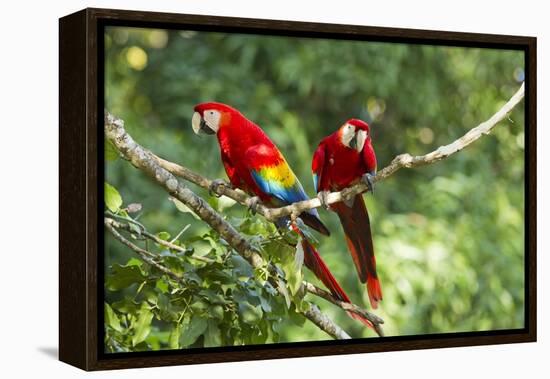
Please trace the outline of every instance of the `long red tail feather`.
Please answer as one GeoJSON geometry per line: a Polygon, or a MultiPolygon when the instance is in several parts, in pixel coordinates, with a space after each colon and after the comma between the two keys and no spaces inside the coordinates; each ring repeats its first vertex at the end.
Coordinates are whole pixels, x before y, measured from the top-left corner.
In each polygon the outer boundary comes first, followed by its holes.
{"type": "Polygon", "coordinates": [[[331,205],[337,213],[342,224],[346,237],[346,241],[361,281],[367,284],[367,289],[371,306],[375,310],[378,306],[378,302],[382,300],[382,293],[380,284],[376,270],[376,263],[370,227],[370,222],[367,210],[362,195],[357,195],[351,207],[342,202],[331,205]]]}
{"type": "MultiPolygon", "coordinates": [[[[335,298],[341,301],[351,303],[349,298],[330,271],[315,248],[307,239],[300,229],[294,226],[293,227],[294,231],[301,236],[301,242],[304,253],[304,263],[327,288],[335,298]]],[[[366,318],[355,313],[347,312],[349,316],[361,322],[371,328],[374,328],[373,324],[366,318]]]]}

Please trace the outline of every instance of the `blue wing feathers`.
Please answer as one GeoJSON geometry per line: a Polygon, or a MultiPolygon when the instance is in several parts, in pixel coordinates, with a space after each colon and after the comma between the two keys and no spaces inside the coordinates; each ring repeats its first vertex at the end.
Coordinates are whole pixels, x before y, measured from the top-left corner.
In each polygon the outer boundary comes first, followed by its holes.
{"type": "Polygon", "coordinates": [[[252,171],[252,177],[256,183],[264,193],[272,195],[278,199],[286,205],[293,203],[298,201],[307,200],[308,198],[306,194],[298,180],[296,182],[292,187],[285,188],[280,182],[263,178],[258,171],[252,171]]]}

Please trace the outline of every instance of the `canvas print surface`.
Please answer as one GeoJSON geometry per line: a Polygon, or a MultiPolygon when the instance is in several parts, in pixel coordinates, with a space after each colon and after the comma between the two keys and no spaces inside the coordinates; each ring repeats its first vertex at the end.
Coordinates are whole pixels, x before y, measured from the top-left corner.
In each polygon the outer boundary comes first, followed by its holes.
{"type": "Polygon", "coordinates": [[[107,26],[104,35],[104,98],[106,117],[104,180],[103,331],[104,353],[169,350],[400,336],[521,329],[525,321],[525,213],[524,104],[519,91],[524,79],[524,51],[513,50],[249,34],[107,26]]]}

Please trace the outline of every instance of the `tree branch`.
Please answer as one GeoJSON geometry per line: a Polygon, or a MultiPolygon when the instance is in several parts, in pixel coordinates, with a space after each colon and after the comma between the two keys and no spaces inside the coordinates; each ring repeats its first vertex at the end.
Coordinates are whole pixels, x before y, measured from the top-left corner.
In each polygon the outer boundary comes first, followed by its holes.
{"type": "MultiPolygon", "coordinates": [[[[494,127],[509,114],[524,97],[524,84],[522,84],[516,93],[491,117],[486,121],[473,128],[460,138],[447,145],[442,146],[431,152],[420,156],[413,156],[407,153],[401,154],[395,157],[388,166],[379,171],[373,179],[375,183],[386,179],[402,168],[411,168],[431,164],[444,159],[468,146],[483,135],[489,134],[494,127]]],[[[290,205],[278,208],[269,208],[263,205],[258,205],[257,212],[270,221],[274,221],[282,217],[290,215],[297,216],[307,210],[321,206],[321,202],[317,197],[312,199],[294,203],[290,205]]],[[[159,164],[168,171],[203,188],[210,190],[212,181],[198,174],[187,168],[153,155],[159,164]]],[[[368,191],[368,187],[363,182],[349,187],[339,192],[330,193],[327,198],[327,204],[333,204],[350,198],[358,194],[368,191]]],[[[242,191],[233,189],[228,186],[221,186],[215,191],[217,195],[224,195],[238,202],[243,205],[248,206],[249,196],[242,191]]]]}
{"type": "MultiPolygon", "coordinates": [[[[153,266],[182,284],[186,285],[184,278],[154,260],[160,258],[159,256],[139,247],[131,242],[120,234],[116,229],[122,229],[132,233],[132,230],[129,225],[118,222],[110,218],[104,218],[104,224],[117,240],[138,254],[144,261],[153,266]]],[[[347,339],[351,338],[346,332],[320,311],[318,307],[314,304],[310,303],[310,309],[302,314],[332,337],[336,339],[347,339]]],[[[163,240],[145,230],[141,230],[141,234],[154,241],[166,247],[180,251],[186,250],[179,246],[163,240]]],[[[333,302],[331,294],[318,288],[311,284],[307,283],[309,287],[314,289],[320,293],[326,292],[320,296],[332,302],[333,302]]],[[[351,307],[359,308],[352,304],[351,307]]],[[[341,302],[347,306],[350,304],[341,302]]]]}
{"type": "Polygon", "coordinates": [[[318,287],[308,282],[303,281],[304,288],[307,292],[320,297],[326,300],[348,312],[354,313],[363,317],[364,317],[372,323],[375,331],[380,337],[384,336],[381,326],[385,321],[373,313],[367,311],[352,303],[348,303],[337,299],[329,292],[318,287]]]}
{"type": "Polygon", "coordinates": [[[144,261],[172,278],[178,282],[182,284],[186,285],[186,282],[183,277],[172,271],[154,260],[158,257],[154,254],[146,250],[139,247],[128,240],[121,235],[116,229],[118,223],[111,219],[105,217],[104,222],[105,226],[117,240],[128,247],[139,255],[144,261]]]}
{"type": "MultiPolygon", "coordinates": [[[[224,195],[248,207],[250,197],[241,190],[232,188],[228,185],[211,188],[213,181],[185,167],[161,158],[137,144],[125,131],[122,122],[106,112],[105,119],[106,136],[131,163],[151,176],[173,196],[188,206],[215,230],[240,254],[255,268],[262,266],[263,260],[256,250],[228,223],[201,198],[179,182],[173,175],[178,176],[208,190],[212,190],[218,195],[224,195]]],[[[524,83],[502,108],[486,121],[473,128],[460,138],[425,155],[413,156],[407,153],[396,156],[389,165],[378,172],[373,181],[378,182],[389,177],[402,168],[411,168],[430,164],[444,159],[468,146],[483,135],[488,134],[501,120],[505,118],[524,97],[524,83]]],[[[321,206],[319,199],[315,198],[278,208],[269,208],[261,204],[257,208],[257,212],[270,221],[274,221],[287,215],[296,216],[307,210],[321,206]]],[[[325,299],[347,311],[362,315],[371,321],[379,335],[383,335],[380,326],[383,322],[379,317],[360,308],[353,304],[342,302],[336,299],[329,293],[308,283],[303,283],[306,291],[325,299]]],[[[318,311],[317,307],[312,306],[305,316],[330,335],[336,338],[350,338],[347,334],[318,311]]],[[[369,190],[366,185],[359,183],[338,192],[329,193],[326,203],[333,204],[369,190]]],[[[166,241],[161,242],[168,248],[166,241]]]]}
{"type": "MultiPolygon", "coordinates": [[[[471,129],[464,135],[458,139],[447,145],[441,146],[435,150],[427,154],[419,156],[413,156],[407,153],[401,154],[395,157],[388,166],[379,171],[373,179],[374,183],[381,181],[389,177],[402,168],[410,168],[422,166],[434,163],[444,159],[465,148],[478,139],[483,135],[489,134],[494,127],[510,113],[513,109],[524,97],[524,84],[522,84],[518,90],[508,101],[508,102],[486,121],[471,129]]],[[[276,219],[290,214],[298,215],[307,210],[321,206],[321,202],[317,197],[313,199],[295,203],[284,207],[270,209],[266,216],[270,219],[276,219]]],[[[350,198],[358,194],[368,191],[368,187],[362,183],[358,183],[339,192],[330,193],[327,198],[327,204],[333,204],[350,198]]]]}
{"type": "Polygon", "coordinates": [[[351,339],[351,337],[340,327],[336,324],[327,316],[320,311],[316,304],[310,303],[310,309],[302,314],[307,318],[325,332],[335,339],[351,339]]]}
{"type": "MultiPolygon", "coordinates": [[[[171,195],[186,205],[213,229],[217,231],[226,242],[255,268],[261,268],[264,264],[262,257],[256,249],[230,224],[203,199],[178,181],[174,175],[160,165],[157,157],[136,143],[130,135],[125,131],[123,121],[114,117],[106,112],[105,117],[105,134],[108,140],[116,147],[119,152],[137,168],[143,171],[151,177],[171,195]]],[[[351,337],[325,315],[314,305],[310,303],[310,309],[302,314],[318,327],[334,338],[346,339],[351,337]]],[[[154,265],[158,264],[149,257],[144,250],[136,246],[122,237],[108,221],[106,226],[117,239],[138,253],[148,262],[154,265]]],[[[284,291],[276,282],[275,286],[282,295],[284,291]]]]}
{"type": "Polygon", "coordinates": [[[158,164],[153,154],[136,143],[130,135],[125,131],[122,120],[118,119],[107,113],[105,117],[105,135],[122,154],[127,159],[137,168],[143,171],[151,177],[173,197],[185,204],[212,228],[251,264],[255,269],[262,266],[263,260],[257,250],[253,248],[243,236],[204,200],[178,181],[176,177],[158,164]]]}
{"type": "MultiPolygon", "coordinates": [[[[168,241],[164,240],[153,234],[147,231],[144,226],[140,224],[139,229],[142,236],[156,243],[169,249],[178,251],[182,253],[188,253],[188,251],[180,246],[174,244],[168,241]]],[[[105,218],[105,220],[109,221],[111,225],[118,229],[122,229],[133,234],[134,230],[130,227],[129,223],[136,222],[133,220],[128,220],[121,217],[120,219],[128,223],[123,223],[115,221],[110,218],[105,218]]],[[[214,261],[208,258],[196,255],[190,255],[189,257],[193,259],[207,263],[211,263],[214,261]]],[[[153,258],[159,258],[151,253],[153,258]]],[[[118,217],[115,215],[109,215],[109,217],[113,216],[118,217]]]]}
{"type": "MultiPolygon", "coordinates": [[[[314,295],[322,298],[341,308],[346,311],[358,314],[365,317],[375,326],[375,330],[379,336],[384,336],[379,324],[385,323],[382,319],[374,314],[367,311],[354,304],[341,301],[332,296],[330,293],[308,282],[303,282],[303,287],[305,291],[314,295]]],[[[186,249],[167,241],[161,239],[157,236],[147,231],[144,226],[140,224],[140,234],[146,238],[151,240],[158,244],[167,248],[181,252],[186,253],[186,249]]],[[[148,251],[132,246],[131,242],[127,240],[123,240],[123,237],[113,233],[118,240],[135,251],[140,255],[144,254],[153,259],[159,259],[160,257],[148,251]]],[[[128,223],[116,221],[110,218],[112,214],[105,218],[105,222],[116,229],[120,229],[130,233],[135,233],[128,223]]],[[[190,258],[209,263],[213,262],[212,260],[204,257],[191,255],[190,258]]],[[[315,310],[309,315],[303,314],[307,317],[314,317],[320,321],[323,318],[315,314],[315,310]]],[[[338,331],[338,327],[331,330],[336,334],[344,335],[338,331]]],[[[121,221],[128,222],[134,221],[121,218],[121,221]]],[[[165,269],[161,270],[166,273],[165,269]]]]}

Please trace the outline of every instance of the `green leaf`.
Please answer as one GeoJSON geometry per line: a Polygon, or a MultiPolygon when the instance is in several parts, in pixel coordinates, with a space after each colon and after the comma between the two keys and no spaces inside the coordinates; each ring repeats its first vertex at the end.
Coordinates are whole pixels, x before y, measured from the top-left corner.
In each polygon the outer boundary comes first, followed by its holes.
{"type": "Polygon", "coordinates": [[[261,306],[254,306],[249,303],[245,302],[241,302],[239,305],[239,314],[243,322],[249,324],[253,325],[257,324],[261,321],[263,314],[261,306]]]}
{"type": "Polygon", "coordinates": [[[169,291],[169,287],[167,283],[162,279],[158,279],[156,282],[156,288],[160,290],[163,293],[168,293],[169,291]]]}
{"type": "Polygon", "coordinates": [[[200,290],[200,295],[205,296],[210,304],[225,304],[228,302],[227,301],[222,294],[215,291],[211,289],[200,290]]]}
{"type": "Polygon", "coordinates": [[[192,215],[195,219],[200,220],[200,217],[192,210],[183,203],[177,199],[172,197],[168,198],[173,202],[178,210],[183,213],[188,213],[192,215]]]}
{"type": "Polygon", "coordinates": [[[303,279],[302,267],[304,259],[304,251],[302,245],[302,243],[298,243],[296,249],[293,260],[292,265],[285,270],[285,274],[287,274],[287,283],[289,287],[290,291],[293,295],[297,294],[301,286],[303,279]]]}
{"type": "Polygon", "coordinates": [[[181,346],[185,347],[191,345],[196,342],[199,336],[203,334],[206,330],[208,326],[208,323],[206,318],[200,316],[194,315],[191,319],[189,323],[186,327],[182,329],[181,333],[180,342],[181,346]]]}
{"type": "Polygon", "coordinates": [[[305,316],[297,312],[293,305],[292,307],[288,313],[288,319],[293,323],[298,326],[303,326],[306,320],[305,316]]]}
{"type": "Polygon", "coordinates": [[[224,310],[222,306],[220,305],[215,305],[211,307],[210,306],[209,312],[212,317],[221,320],[223,320],[224,314],[224,310]]]}
{"type": "Polygon", "coordinates": [[[170,349],[176,349],[180,348],[179,341],[181,331],[180,329],[180,325],[178,324],[177,323],[171,331],[169,336],[169,340],[168,344],[170,349]]]}
{"type": "Polygon", "coordinates": [[[301,301],[295,301],[297,311],[303,313],[307,312],[310,308],[311,307],[310,303],[302,299],[299,300],[301,301]]]}
{"type": "Polygon", "coordinates": [[[251,335],[251,343],[256,345],[265,344],[266,341],[268,336],[265,334],[259,331],[257,331],[251,335]]]}
{"type": "Polygon", "coordinates": [[[105,139],[104,147],[105,159],[107,161],[114,161],[118,159],[119,157],[119,153],[115,146],[107,139],[105,139]]]}
{"type": "Polygon", "coordinates": [[[227,209],[230,208],[236,204],[236,201],[224,195],[220,196],[222,197],[217,198],[217,205],[215,208],[220,212],[222,212],[227,209]]]}
{"type": "Polygon", "coordinates": [[[104,311],[105,323],[116,331],[121,332],[122,328],[120,324],[120,320],[116,314],[108,303],[104,303],[104,311]]]}
{"type": "Polygon", "coordinates": [[[216,347],[221,346],[221,332],[218,325],[215,320],[210,319],[209,321],[208,319],[208,327],[204,336],[204,346],[207,347],[216,347]]]}
{"type": "Polygon", "coordinates": [[[264,312],[269,313],[273,310],[269,301],[266,297],[262,296],[259,297],[262,309],[264,312]]]}
{"type": "Polygon", "coordinates": [[[195,300],[190,306],[190,307],[193,311],[197,313],[201,313],[205,312],[208,308],[208,304],[205,302],[201,300],[195,300]]]}
{"type": "Polygon", "coordinates": [[[104,182],[104,200],[107,207],[111,212],[116,213],[119,211],[123,201],[122,200],[121,196],[116,188],[109,184],[110,183],[104,182]]]}
{"type": "Polygon", "coordinates": [[[171,236],[170,235],[169,233],[165,231],[162,231],[156,234],[156,236],[160,239],[165,241],[169,240],[171,236]]]}
{"type": "Polygon", "coordinates": [[[136,266],[141,267],[143,265],[143,261],[137,258],[133,257],[128,260],[125,266],[136,266]]]}
{"type": "Polygon", "coordinates": [[[132,345],[135,346],[142,342],[146,339],[149,334],[151,330],[151,323],[153,316],[153,314],[147,304],[143,303],[141,307],[139,312],[139,316],[136,323],[134,327],[134,332],[132,338],[132,345]]]}
{"type": "Polygon", "coordinates": [[[291,303],[291,298],[286,285],[284,281],[280,278],[278,278],[278,286],[284,296],[287,307],[288,308],[290,307],[291,303]]]}
{"type": "Polygon", "coordinates": [[[233,271],[238,279],[247,280],[254,276],[254,271],[251,265],[243,258],[239,255],[233,254],[230,259],[234,267],[233,271]]]}
{"type": "Polygon", "coordinates": [[[132,314],[137,313],[137,312],[139,308],[139,304],[135,302],[132,298],[128,297],[125,297],[125,298],[119,301],[112,303],[111,305],[113,309],[121,313],[128,314],[132,314]]]}
{"type": "Polygon", "coordinates": [[[301,287],[303,279],[302,267],[304,258],[304,253],[302,245],[299,240],[296,248],[294,248],[285,243],[277,241],[273,241],[266,245],[265,248],[266,253],[278,260],[279,265],[285,274],[285,277],[288,289],[291,295],[295,296],[301,287]]]}
{"type": "Polygon", "coordinates": [[[114,264],[111,269],[111,270],[106,279],[105,285],[108,290],[113,291],[117,291],[125,288],[137,283],[142,283],[146,278],[139,265],[127,265],[123,266],[118,264],[114,264]]]}

